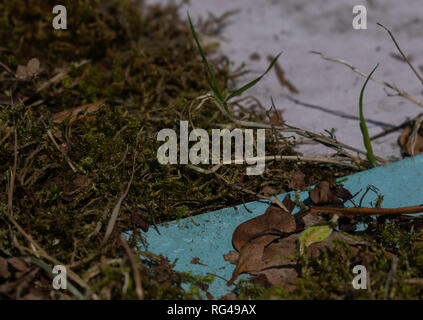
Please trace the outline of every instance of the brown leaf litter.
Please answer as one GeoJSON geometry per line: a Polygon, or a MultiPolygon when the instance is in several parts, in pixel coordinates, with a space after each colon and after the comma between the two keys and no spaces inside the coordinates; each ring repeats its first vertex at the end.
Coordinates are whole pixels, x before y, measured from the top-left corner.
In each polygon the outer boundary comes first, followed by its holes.
{"type": "MultiPolygon", "coordinates": [[[[350,192],[341,186],[337,185],[333,182],[323,181],[308,193],[315,206],[291,215],[295,205],[288,196],[283,200],[289,212],[273,205],[269,206],[264,214],[251,219],[238,226],[233,233],[232,240],[235,250],[224,255],[225,260],[236,265],[228,285],[232,285],[241,273],[247,273],[251,275],[253,284],[266,288],[274,286],[283,287],[289,291],[294,290],[301,270],[300,253],[300,236],[304,230],[308,230],[311,226],[328,225],[328,218],[336,214],[343,216],[342,213],[349,212],[370,212],[383,215],[386,210],[396,210],[400,212],[423,211],[423,206],[393,209],[355,208],[344,208],[344,203],[353,198],[350,192]],[[325,207],[316,205],[327,205],[325,207]]],[[[352,253],[356,258],[369,263],[375,258],[372,253],[376,248],[365,238],[360,237],[335,229],[328,236],[309,245],[305,253],[307,257],[316,258],[328,251],[334,250],[336,243],[341,242],[348,245],[352,253]]],[[[302,174],[296,173],[293,177],[293,185],[300,186],[304,178],[302,174]]],[[[347,222],[353,231],[357,222],[354,217],[350,216],[347,222]]],[[[345,254],[341,252],[340,259],[346,259],[345,254]]],[[[387,251],[385,255],[389,258],[391,254],[387,251]]]]}

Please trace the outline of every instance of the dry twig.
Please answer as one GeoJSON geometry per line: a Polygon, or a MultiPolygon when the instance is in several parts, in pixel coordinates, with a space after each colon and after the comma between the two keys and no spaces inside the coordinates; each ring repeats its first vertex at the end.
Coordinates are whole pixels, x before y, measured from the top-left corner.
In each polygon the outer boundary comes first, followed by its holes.
{"type": "MultiPolygon", "coordinates": [[[[405,91],[394,85],[385,81],[382,81],[377,79],[373,77],[369,78],[375,82],[382,85],[387,87],[397,92],[398,95],[403,97],[421,107],[423,107],[423,102],[414,97],[405,91]]],[[[356,67],[347,61],[340,59],[327,56],[320,52],[312,51],[311,53],[317,54],[321,56],[321,58],[322,58],[329,61],[337,63],[342,64],[348,67],[353,71],[358,74],[364,77],[368,77],[368,74],[366,74],[362,72],[356,67]]]]}
{"type": "Polygon", "coordinates": [[[344,208],[329,207],[323,206],[315,206],[311,208],[311,212],[320,213],[332,213],[344,215],[368,216],[371,215],[395,215],[410,214],[419,213],[423,212],[423,204],[418,206],[413,206],[397,208],[366,208],[362,207],[344,208]]]}
{"type": "Polygon", "coordinates": [[[121,243],[125,250],[131,263],[136,288],[136,292],[139,299],[142,300],[144,299],[144,294],[142,286],[141,277],[139,272],[138,267],[133,254],[123,234],[121,234],[120,239],[121,243]]]}
{"type": "Polygon", "coordinates": [[[403,59],[409,66],[416,76],[420,81],[423,85],[423,79],[420,75],[412,65],[409,59],[403,52],[400,47],[391,31],[386,27],[380,23],[377,23],[377,26],[378,25],[387,31],[394,43],[396,47],[400,53],[403,59]]]}
{"type": "Polygon", "coordinates": [[[133,161],[133,167],[131,177],[126,188],[126,189],[119,199],[114,208],[108,224],[107,227],[106,232],[103,239],[102,244],[105,244],[108,239],[110,236],[114,228],[122,203],[126,197],[132,184],[135,172],[135,161],[137,153],[135,150],[133,161]]]}

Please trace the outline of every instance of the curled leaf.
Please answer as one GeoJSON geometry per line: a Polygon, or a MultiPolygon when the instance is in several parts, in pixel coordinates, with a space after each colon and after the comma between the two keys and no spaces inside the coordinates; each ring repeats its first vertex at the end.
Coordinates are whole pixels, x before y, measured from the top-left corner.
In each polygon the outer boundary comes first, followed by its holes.
{"type": "Polygon", "coordinates": [[[240,251],[239,259],[236,266],[234,270],[231,278],[227,284],[229,286],[233,284],[240,274],[248,272],[257,271],[263,269],[264,265],[262,258],[263,256],[264,248],[270,243],[277,238],[277,236],[265,235],[266,236],[259,237],[247,242],[243,246],[240,251]]]}
{"type": "Polygon", "coordinates": [[[233,233],[232,240],[234,248],[238,251],[252,238],[264,232],[272,230],[276,232],[287,233],[295,232],[296,226],[295,219],[292,214],[276,206],[270,206],[263,215],[256,217],[245,222],[238,226],[233,233]]]}
{"type": "Polygon", "coordinates": [[[53,114],[53,121],[55,124],[59,124],[63,122],[64,120],[69,119],[69,124],[72,124],[76,119],[77,121],[78,116],[82,114],[89,114],[95,112],[100,108],[103,103],[102,101],[84,105],[53,114]]]}
{"type": "Polygon", "coordinates": [[[331,191],[330,183],[326,181],[321,181],[315,188],[309,192],[309,195],[312,201],[316,204],[340,204],[341,202],[338,197],[334,194],[332,190],[331,191]]]}
{"type": "Polygon", "coordinates": [[[289,184],[289,187],[295,190],[300,190],[304,188],[305,184],[305,175],[301,171],[297,170],[292,176],[291,180],[289,184]]]}
{"type": "Polygon", "coordinates": [[[26,66],[22,65],[18,65],[16,72],[16,77],[21,80],[27,80],[31,78],[35,77],[39,74],[40,70],[40,61],[36,58],[30,59],[26,66]]]}

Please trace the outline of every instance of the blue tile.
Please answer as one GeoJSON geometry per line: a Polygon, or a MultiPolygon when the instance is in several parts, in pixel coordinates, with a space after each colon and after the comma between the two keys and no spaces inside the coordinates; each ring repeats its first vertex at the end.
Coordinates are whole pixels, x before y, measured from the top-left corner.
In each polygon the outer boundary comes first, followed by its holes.
{"type": "MultiPolygon", "coordinates": [[[[255,201],[246,204],[246,207],[253,212],[249,213],[243,205],[236,206],[198,215],[193,218],[199,226],[195,225],[189,217],[181,220],[162,224],[158,226],[161,235],[152,227],[146,235],[149,250],[154,253],[164,255],[172,261],[177,260],[175,269],[179,271],[189,271],[193,274],[198,275],[214,274],[225,279],[230,279],[234,266],[223,259],[223,255],[233,249],[231,241],[233,232],[239,224],[256,216],[263,214],[269,205],[268,201],[255,201]],[[191,263],[193,257],[198,257],[205,266],[191,263]]],[[[361,195],[369,184],[376,186],[384,196],[382,207],[399,207],[423,204],[423,189],[421,188],[423,179],[423,154],[414,159],[410,158],[349,176],[345,178],[344,186],[353,194],[361,190],[361,195]]],[[[210,286],[209,291],[215,298],[219,298],[235,287],[228,287],[225,281],[216,276],[214,281],[210,286]]],[[[378,198],[374,192],[368,192],[363,201],[363,206],[368,206],[378,198]]],[[[302,201],[308,197],[308,192],[301,192],[302,201]]],[[[238,280],[247,279],[249,275],[241,275],[238,280]]],[[[277,197],[282,200],[286,194],[282,194],[277,197]]],[[[360,199],[360,193],[356,199],[360,199]]]]}

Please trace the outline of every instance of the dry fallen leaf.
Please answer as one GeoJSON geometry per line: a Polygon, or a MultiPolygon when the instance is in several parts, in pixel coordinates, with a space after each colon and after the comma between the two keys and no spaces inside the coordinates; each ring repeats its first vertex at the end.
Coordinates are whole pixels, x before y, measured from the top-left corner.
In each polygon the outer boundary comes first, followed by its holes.
{"type": "Polygon", "coordinates": [[[40,70],[40,61],[36,58],[30,59],[26,66],[20,65],[18,65],[16,73],[16,77],[20,80],[27,80],[37,76],[39,74],[40,70]]]}
{"type": "Polygon", "coordinates": [[[64,191],[62,199],[63,200],[70,202],[74,201],[80,197],[81,195],[82,197],[82,191],[88,186],[91,181],[91,180],[88,176],[80,174],[78,174],[75,178],[72,183],[66,184],[64,186],[64,191]]]}
{"type": "Polygon", "coordinates": [[[324,219],[314,212],[309,212],[302,218],[304,223],[304,228],[306,229],[317,224],[322,223],[323,223],[324,219]]]}
{"type": "Polygon", "coordinates": [[[228,254],[224,254],[223,256],[224,260],[229,262],[233,264],[236,264],[238,262],[239,258],[239,253],[231,250],[228,254]]]}
{"type": "Polygon", "coordinates": [[[208,266],[207,265],[202,263],[199,257],[195,257],[189,262],[192,264],[196,264],[204,266],[208,266]]]}
{"type": "Polygon", "coordinates": [[[257,271],[262,269],[264,264],[262,259],[264,248],[270,243],[274,240],[278,238],[278,236],[266,235],[254,239],[244,244],[241,249],[238,262],[234,270],[231,278],[227,284],[229,286],[233,284],[240,274],[253,271],[257,271]]]}
{"type": "Polygon", "coordinates": [[[295,190],[300,190],[304,188],[305,184],[305,176],[301,171],[297,170],[293,175],[289,184],[289,187],[295,190]]]}
{"type": "Polygon", "coordinates": [[[23,272],[25,272],[29,269],[28,268],[26,264],[23,259],[17,257],[13,257],[8,259],[8,263],[13,266],[16,270],[23,272]]]}
{"type": "Polygon", "coordinates": [[[322,181],[313,189],[309,192],[309,195],[313,203],[321,205],[326,204],[340,204],[341,202],[337,196],[333,193],[330,187],[330,183],[326,181],[322,181]]]}
{"type": "Polygon", "coordinates": [[[28,62],[26,67],[27,69],[27,74],[31,77],[33,77],[37,75],[40,70],[40,62],[37,58],[33,58],[28,62]]]}
{"type": "Polygon", "coordinates": [[[266,231],[272,230],[287,233],[294,232],[296,228],[295,218],[289,213],[277,206],[271,205],[263,215],[256,217],[245,222],[238,226],[233,233],[232,240],[234,248],[238,251],[240,251],[244,244],[248,242],[253,237],[266,231]]]}
{"type": "MultiPolygon", "coordinates": [[[[407,126],[402,133],[399,139],[399,143],[403,155],[410,156],[412,155],[412,133],[413,129],[411,126],[407,126]]],[[[419,130],[417,135],[415,144],[414,149],[414,153],[415,155],[419,154],[423,152],[423,137],[421,131],[422,130],[419,130]]]]}
{"type": "MultiPolygon", "coordinates": [[[[273,188],[272,187],[267,185],[268,186],[264,186],[260,191],[260,193],[264,195],[265,196],[273,196],[277,195],[278,192],[273,188]]],[[[281,193],[283,193],[282,191],[281,193]]]]}
{"type": "Polygon", "coordinates": [[[346,189],[342,187],[338,187],[332,192],[334,193],[336,197],[341,198],[344,202],[353,198],[353,195],[346,189]]]}
{"type": "Polygon", "coordinates": [[[300,234],[294,234],[284,238],[278,239],[269,244],[264,248],[262,257],[263,261],[263,268],[280,267],[295,264],[295,258],[297,251],[297,241],[300,234]]]}
{"type": "MultiPolygon", "coordinates": [[[[296,229],[296,223],[295,219],[291,213],[284,210],[277,206],[271,205],[263,215],[256,217],[245,222],[237,227],[233,234],[232,241],[235,249],[239,252],[239,256],[237,260],[237,264],[231,279],[228,283],[229,286],[234,282],[241,273],[256,271],[262,270],[267,264],[262,258],[266,248],[274,240],[280,237],[283,233],[293,233],[296,229]],[[264,234],[267,231],[281,232],[281,234],[272,235],[264,234]]],[[[234,260],[238,257],[225,255],[225,260],[234,260]]],[[[290,197],[283,200],[288,204],[290,197]]]]}
{"type": "Polygon", "coordinates": [[[290,195],[288,195],[290,194],[286,195],[282,202],[282,203],[289,212],[290,213],[292,214],[292,212],[294,209],[296,205],[296,203],[292,201],[290,195]]]}
{"type": "Polygon", "coordinates": [[[1,257],[0,258],[0,278],[7,278],[8,276],[8,264],[6,259],[1,257]]]}
{"type": "Polygon", "coordinates": [[[357,246],[371,246],[370,243],[357,237],[352,236],[343,232],[335,231],[330,234],[325,240],[318,243],[315,243],[310,246],[308,250],[307,255],[311,257],[318,257],[321,253],[334,248],[334,240],[342,241],[346,243],[352,247],[357,246]]]}
{"type": "Polygon", "coordinates": [[[271,124],[275,126],[283,126],[285,122],[282,116],[282,114],[279,110],[275,110],[275,113],[271,115],[269,119],[271,124]]]}
{"type": "Polygon", "coordinates": [[[92,113],[96,111],[100,108],[103,103],[104,102],[100,101],[94,103],[81,106],[60,112],[54,114],[53,117],[53,122],[57,124],[58,124],[62,123],[65,119],[69,118],[69,124],[71,124],[77,119],[79,114],[83,113],[92,113]]]}
{"type": "Polygon", "coordinates": [[[287,291],[291,291],[295,289],[297,281],[296,281],[298,274],[295,268],[271,268],[260,271],[251,273],[256,276],[251,279],[254,285],[258,285],[267,288],[274,286],[275,287],[284,287],[287,291]]]}
{"type": "Polygon", "coordinates": [[[132,212],[131,215],[131,220],[134,225],[138,228],[141,228],[143,232],[148,232],[150,225],[150,223],[142,218],[141,215],[135,212],[132,212]]]}
{"type": "Polygon", "coordinates": [[[233,292],[231,292],[221,297],[219,300],[237,300],[237,295],[233,292]]]}

